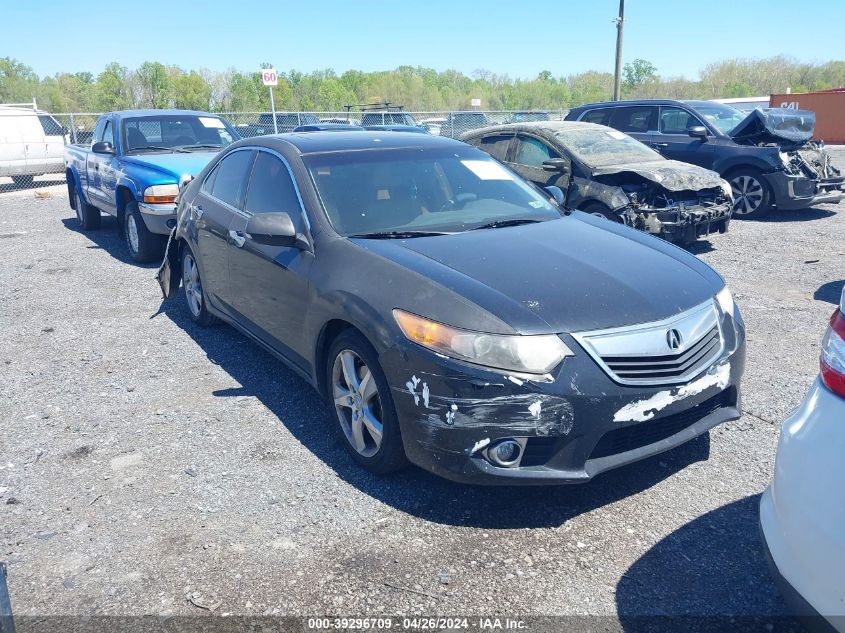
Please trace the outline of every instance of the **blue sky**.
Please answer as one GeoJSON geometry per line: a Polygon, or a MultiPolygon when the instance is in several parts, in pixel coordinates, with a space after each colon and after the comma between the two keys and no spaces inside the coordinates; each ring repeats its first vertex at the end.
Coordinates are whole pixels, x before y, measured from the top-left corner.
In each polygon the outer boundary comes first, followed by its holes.
{"type": "MultiPolygon", "coordinates": [[[[546,68],[556,76],[592,69],[612,72],[615,40],[614,18],[618,8],[618,0],[428,0],[417,2],[368,0],[268,1],[244,0],[181,2],[171,0],[60,2],[53,0],[4,0],[0,57],[11,56],[33,67],[39,75],[85,70],[97,73],[111,60],[132,68],[147,60],[189,68],[256,70],[262,61],[270,61],[279,69],[383,70],[406,64],[469,72],[481,68],[513,77],[531,78],[546,68]]],[[[624,61],[640,57],[653,62],[661,75],[695,78],[706,63],[732,57],[765,57],[782,53],[810,63],[845,58],[845,0],[626,0],[624,61]]]]}

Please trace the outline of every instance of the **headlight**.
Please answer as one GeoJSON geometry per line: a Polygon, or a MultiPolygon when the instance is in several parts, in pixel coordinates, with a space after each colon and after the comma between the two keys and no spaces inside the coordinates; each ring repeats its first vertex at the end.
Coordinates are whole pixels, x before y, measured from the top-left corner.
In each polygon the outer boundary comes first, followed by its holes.
{"type": "Polygon", "coordinates": [[[723,313],[729,314],[732,317],[734,317],[735,311],[735,304],[731,294],[727,286],[725,286],[722,290],[718,292],[715,298],[723,313]]]}
{"type": "Polygon", "coordinates": [[[557,335],[496,335],[459,329],[424,318],[395,308],[393,315],[404,335],[411,341],[429,349],[450,357],[493,368],[531,374],[546,374],[558,365],[565,357],[573,355],[571,351],[557,335]]]}
{"type": "Polygon", "coordinates": [[[732,200],[733,200],[733,191],[731,186],[726,180],[722,180],[720,187],[725,196],[732,200]]]}
{"type": "Polygon", "coordinates": [[[145,203],[160,204],[174,203],[179,192],[179,184],[168,184],[166,185],[156,185],[148,187],[144,190],[143,200],[145,203]]]}

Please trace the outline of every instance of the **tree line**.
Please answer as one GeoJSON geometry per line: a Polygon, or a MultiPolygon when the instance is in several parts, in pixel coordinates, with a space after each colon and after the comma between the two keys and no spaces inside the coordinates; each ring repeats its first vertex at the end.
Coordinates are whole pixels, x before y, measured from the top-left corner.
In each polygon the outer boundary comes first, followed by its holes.
{"type": "MultiPolygon", "coordinates": [[[[472,99],[480,99],[484,110],[565,109],[588,102],[612,98],[613,75],[607,72],[591,71],[557,77],[545,70],[533,79],[516,79],[486,70],[477,70],[468,75],[455,70],[438,71],[423,67],[401,66],[393,70],[375,72],[320,70],[305,73],[294,70],[281,73],[274,95],[277,110],[339,112],[345,105],[389,101],[412,111],[435,111],[469,109],[472,99]]],[[[252,112],[269,110],[269,96],[258,72],[190,70],[157,62],[146,62],[133,70],[112,61],[98,75],[88,72],[62,73],[40,78],[32,68],[14,58],[0,58],[0,103],[37,101],[39,108],[53,112],[97,112],[133,108],[180,108],[222,112],[252,112]]],[[[654,64],[640,58],[624,65],[622,92],[624,98],[720,98],[767,95],[788,90],[799,92],[845,86],[845,60],[806,64],[781,55],[765,59],[729,59],[705,65],[698,79],[661,76],[654,64]]]]}

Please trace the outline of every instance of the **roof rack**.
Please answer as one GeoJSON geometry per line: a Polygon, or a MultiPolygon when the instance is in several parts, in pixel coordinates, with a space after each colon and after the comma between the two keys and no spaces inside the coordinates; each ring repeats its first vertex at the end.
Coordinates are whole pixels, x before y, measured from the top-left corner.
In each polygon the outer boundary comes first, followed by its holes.
{"type": "Polygon", "coordinates": [[[348,105],[344,106],[344,110],[348,113],[350,113],[352,109],[356,108],[362,112],[373,111],[404,111],[404,106],[394,104],[388,101],[383,101],[385,102],[362,104],[348,105]]]}
{"type": "Polygon", "coordinates": [[[36,101],[35,97],[31,102],[21,103],[0,103],[0,107],[17,108],[31,108],[34,112],[38,110],[36,101]]]}

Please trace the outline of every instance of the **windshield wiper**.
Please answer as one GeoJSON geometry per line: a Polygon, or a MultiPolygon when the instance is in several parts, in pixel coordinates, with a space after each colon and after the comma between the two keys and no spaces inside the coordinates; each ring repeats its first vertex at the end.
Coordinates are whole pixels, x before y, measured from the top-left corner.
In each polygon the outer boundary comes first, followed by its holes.
{"type": "Polygon", "coordinates": [[[514,218],[516,219],[501,220],[497,220],[473,228],[468,230],[476,230],[498,228],[541,222],[545,221],[545,220],[530,218],[514,218]]]}
{"type": "Polygon", "coordinates": [[[217,149],[221,149],[222,147],[221,145],[211,144],[191,144],[187,145],[181,145],[174,149],[188,150],[195,149],[203,149],[208,148],[217,149]]]}
{"type": "Polygon", "coordinates": [[[163,151],[174,152],[187,153],[189,150],[184,150],[177,147],[148,146],[142,146],[138,147],[134,147],[129,150],[129,152],[133,152],[142,150],[147,151],[153,150],[154,151],[163,151]]]}
{"type": "Polygon", "coordinates": [[[424,231],[386,231],[384,232],[374,232],[349,235],[348,238],[381,239],[400,239],[421,237],[446,235],[451,234],[446,232],[424,231]]]}

